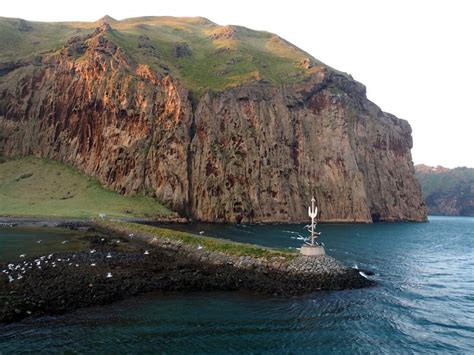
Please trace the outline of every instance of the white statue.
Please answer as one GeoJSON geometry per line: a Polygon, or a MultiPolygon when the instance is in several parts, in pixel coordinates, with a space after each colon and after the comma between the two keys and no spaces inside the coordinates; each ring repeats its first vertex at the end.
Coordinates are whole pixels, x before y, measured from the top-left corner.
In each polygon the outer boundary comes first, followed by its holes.
{"type": "Polygon", "coordinates": [[[315,239],[321,235],[321,233],[316,231],[317,218],[318,210],[317,206],[314,205],[316,201],[314,197],[311,200],[311,205],[308,209],[308,214],[311,219],[311,225],[306,225],[305,227],[310,233],[310,241],[305,241],[305,244],[302,245],[300,249],[300,253],[305,256],[314,257],[325,255],[324,244],[316,242],[315,239]]]}
{"type": "Polygon", "coordinates": [[[306,226],[307,228],[309,227],[309,230],[311,234],[311,238],[310,243],[306,243],[312,246],[319,245],[315,240],[321,233],[315,231],[316,226],[317,222],[316,219],[318,211],[318,207],[314,205],[316,201],[314,197],[312,197],[311,202],[312,203],[310,207],[308,207],[308,214],[311,219],[311,224],[310,226],[306,226]]]}

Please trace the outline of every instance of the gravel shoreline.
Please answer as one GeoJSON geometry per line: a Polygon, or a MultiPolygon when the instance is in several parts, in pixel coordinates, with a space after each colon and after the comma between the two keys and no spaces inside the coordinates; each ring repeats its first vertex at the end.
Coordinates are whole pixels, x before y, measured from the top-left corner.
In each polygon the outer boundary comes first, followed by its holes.
{"type": "Polygon", "coordinates": [[[360,276],[358,271],[344,266],[331,257],[309,258],[300,256],[289,262],[272,260],[271,265],[249,257],[232,257],[189,248],[183,245],[177,246],[165,240],[151,243],[144,236],[131,239],[116,231],[90,228],[86,237],[90,244],[90,251],[51,254],[35,258],[22,258],[0,266],[0,322],[12,322],[27,317],[64,313],[78,308],[106,304],[150,291],[176,291],[187,292],[196,291],[235,290],[244,289],[259,293],[285,296],[298,295],[319,290],[336,290],[372,286],[373,282],[360,276]]]}

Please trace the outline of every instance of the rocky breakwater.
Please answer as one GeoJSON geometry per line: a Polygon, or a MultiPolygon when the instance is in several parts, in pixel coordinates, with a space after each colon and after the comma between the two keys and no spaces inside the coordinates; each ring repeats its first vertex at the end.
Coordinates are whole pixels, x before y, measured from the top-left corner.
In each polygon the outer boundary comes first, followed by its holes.
{"type": "Polygon", "coordinates": [[[159,248],[175,252],[191,260],[218,267],[231,267],[234,273],[248,276],[252,275],[252,283],[242,283],[239,287],[250,289],[259,292],[287,295],[305,293],[320,290],[336,290],[366,287],[375,283],[361,276],[358,271],[347,267],[330,256],[311,257],[303,256],[297,252],[284,249],[273,249],[247,244],[243,244],[229,241],[143,225],[117,222],[100,223],[100,228],[104,228],[110,232],[125,235],[159,248]]]}
{"type": "Polygon", "coordinates": [[[128,297],[151,291],[180,291],[247,290],[260,293],[284,296],[297,295],[319,290],[336,290],[371,286],[373,282],[362,277],[356,270],[350,269],[328,256],[313,258],[304,257],[290,251],[267,249],[251,245],[241,244],[142,225],[117,222],[103,222],[88,231],[83,239],[89,242],[89,250],[28,257],[22,254],[19,259],[0,265],[0,322],[11,322],[27,317],[64,313],[82,307],[106,304],[128,297]]]}

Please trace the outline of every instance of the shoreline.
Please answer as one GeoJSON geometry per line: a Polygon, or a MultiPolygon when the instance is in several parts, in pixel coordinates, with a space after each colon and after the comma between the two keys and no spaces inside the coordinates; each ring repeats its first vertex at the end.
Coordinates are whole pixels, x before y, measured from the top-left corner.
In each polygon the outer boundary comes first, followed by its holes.
{"type": "Polygon", "coordinates": [[[23,258],[1,265],[0,290],[0,322],[12,322],[27,317],[64,313],[79,308],[106,304],[152,291],[170,292],[217,291],[245,290],[260,294],[268,294],[286,297],[301,295],[321,290],[338,290],[367,287],[376,284],[360,275],[359,271],[347,267],[329,256],[310,258],[288,251],[232,242],[221,239],[206,237],[138,224],[108,221],[92,223],[84,237],[90,244],[90,251],[56,253],[33,258],[23,258]]]}
{"type": "MultiPolygon", "coordinates": [[[[186,217],[165,217],[149,219],[141,218],[116,218],[112,217],[102,220],[95,218],[74,218],[51,216],[4,216],[0,215],[0,227],[12,224],[12,227],[19,226],[36,226],[59,227],[67,227],[77,225],[92,226],[99,221],[108,221],[134,223],[138,223],[158,227],[162,225],[173,224],[187,224],[200,223],[222,225],[235,225],[235,223],[225,222],[210,222],[187,219],[186,217]]],[[[409,220],[381,220],[376,222],[358,221],[317,221],[321,225],[336,225],[359,224],[363,225],[372,224],[381,224],[385,223],[389,224],[398,223],[429,223],[428,217],[425,221],[409,220]]],[[[285,221],[242,223],[244,225],[289,225],[306,224],[307,220],[289,222],[285,221]]]]}
{"type": "MultiPolygon", "coordinates": [[[[38,226],[62,228],[87,227],[92,227],[97,221],[97,219],[87,218],[83,218],[51,217],[10,217],[0,216],[0,227],[27,227],[38,226]]],[[[131,218],[127,219],[119,218],[112,218],[109,220],[135,223],[154,223],[162,225],[171,224],[184,224],[191,223],[181,218],[173,218],[160,218],[151,220],[149,219],[131,218]]]]}

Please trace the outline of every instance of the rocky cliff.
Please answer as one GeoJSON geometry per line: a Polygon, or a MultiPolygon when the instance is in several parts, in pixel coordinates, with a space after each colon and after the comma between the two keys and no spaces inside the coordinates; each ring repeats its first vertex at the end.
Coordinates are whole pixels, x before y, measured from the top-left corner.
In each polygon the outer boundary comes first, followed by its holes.
{"type": "Polygon", "coordinates": [[[428,212],[433,215],[462,216],[474,216],[474,169],[470,168],[462,167],[451,169],[445,168],[441,166],[434,167],[421,164],[415,166],[416,176],[420,182],[422,188],[422,192],[428,208],[428,212]]]}
{"type": "MultiPolygon", "coordinates": [[[[225,64],[240,74],[247,58],[257,69],[251,68],[252,75],[243,75],[237,84],[232,72],[213,72],[221,80],[196,89],[199,78],[190,74],[193,56],[200,61],[198,51],[187,43],[173,41],[172,51],[161,49],[143,34],[136,51],[130,50],[131,42],[123,40],[128,33],[115,30],[115,24],[104,23],[88,33],[66,38],[61,48],[44,52],[15,61],[3,61],[0,74],[0,152],[6,156],[31,155],[53,158],[70,164],[99,179],[104,186],[124,194],[150,193],[181,214],[205,221],[221,222],[248,221],[306,221],[306,205],[314,194],[320,207],[322,220],[363,222],[408,220],[421,221],[426,219],[426,210],[414,172],[410,150],[412,146],[411,129],[408,123],[382,111],[366,98],[364,85],[310,58],[296,61],[294,75],[278,83],[266,63],[273,63],[277,69],[283,66],[280,57],[241,57],[243,50],[225,64]],[[165,65],[159,61],[168,55],[176,58],[165,65]],[[150,63],[152,53],[157,59],[150,63]]],[[[227,27],[216,29],[204,21],[206,38],[214,42],[252,35],[239,28],[227,27]]],[[[285,42],[273,36],[268,41],[277,47],[280,56],[285,42]]],[[[227,51],[218,46],[216,58],[227,51]]]]}

